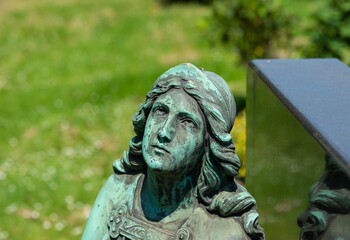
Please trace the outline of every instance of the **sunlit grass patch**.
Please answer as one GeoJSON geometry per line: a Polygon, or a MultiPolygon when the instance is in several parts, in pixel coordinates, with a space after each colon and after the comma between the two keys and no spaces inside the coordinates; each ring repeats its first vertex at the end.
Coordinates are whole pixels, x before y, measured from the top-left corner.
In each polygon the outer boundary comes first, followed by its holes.
{"type": "Polygon", "coordinates": [[[112,171],[111,165],[115,157],[121,156],[123,151],[128,148],[128,141],[133,135],[133,130],[130,121],[131,117],[138,109],[139,99],[131,97],[114,103],[99,106],[86,105],[76,114],[82,118],[89,118],[94,126],[88,131],[83,131],[81,126],[74,124],[74,120],[64,119],[46,133],[36,133],[37,130],[29,129],[25,132],[25,139],[20,139],[16,146],[8,154],[8,158],[3,161],[0,168],[0,182],[5,185],[0,190],[2,196],[7,196],[1,200],[2,210],[1,214],[6,221],[2,221],[2,225],[12,237],[26,230],[14,228],[11,224],[28,224],[33,225],[30,231],[35,231],[45,230],[45,236],[56,236],[58,232],[71,233],[80,237],[82,228],[85,223],[93,202],[104,181],[112,171]],[[41,137],[40,147],[32,149],[27,146],[32,138],[41,137]],[[46,149],[45,145],[53,144],[51,139],[55,139],[56,143],[46,149]],[[50,140],[45,142],[46,137],[50,140]],[[101,108],[105,109],[102,113],[101,108]]]}

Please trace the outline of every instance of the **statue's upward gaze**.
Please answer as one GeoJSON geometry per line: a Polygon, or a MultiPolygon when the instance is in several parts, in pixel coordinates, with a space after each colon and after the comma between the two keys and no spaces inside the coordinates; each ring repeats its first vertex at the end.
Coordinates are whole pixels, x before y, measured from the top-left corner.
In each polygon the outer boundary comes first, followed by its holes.
{"type": "Polygon", "coordinates": [[[138,111],[132,119],[136,135],[130,142],[129,150],[124,152],[124,156],[113,163],[114,172],[103,187],[96,200],[83,235],[83,239],[199,239],[264,239],[263,229],[259,226],[255,200],[234,178],[238,173],[240,165],[230,133],[233,126],[236,111],[235,102],[230,89],[224,80],[214,73],[201,70],[191,64],[181,64],[167,71],[158,78],[138,111]]]}

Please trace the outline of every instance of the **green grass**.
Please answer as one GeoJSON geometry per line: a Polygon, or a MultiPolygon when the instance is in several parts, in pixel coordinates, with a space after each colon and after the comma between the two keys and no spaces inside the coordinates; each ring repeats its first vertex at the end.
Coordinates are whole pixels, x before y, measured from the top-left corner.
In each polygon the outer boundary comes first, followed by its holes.
{"type": "Polygon", "coordinates": [[[121,156],[133,134],[131,118],[158,76],[170,67],[183,62],[190,62],[219,74],[227,80],[236,95],[245,97],[245,68],[238,65],[229,50],[208,46],[198,25],[202,19],[210,14],[210,7],[191,4],[179,4],[162,7],[157,1],[145,0],[100,1],[96,0],[54,0],[48,1],[34,0],[29,3],[17,0],[0,2],[0,183],[0,239],[21,239],[25,236],[35,239],[80,239],[90,210],[99,190],[112,171],[111,165],[114,159],[121,156]]]}

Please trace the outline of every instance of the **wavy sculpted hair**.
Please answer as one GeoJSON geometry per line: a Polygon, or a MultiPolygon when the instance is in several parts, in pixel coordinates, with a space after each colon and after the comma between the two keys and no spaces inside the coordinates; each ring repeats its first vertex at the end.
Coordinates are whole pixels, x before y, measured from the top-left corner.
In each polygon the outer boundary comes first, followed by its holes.
{"type": "Polygon", "coordinates": [[[205,141],[205,148],[202,160],[200,172],[197,184],[197,199],[204,204],[208,211],[224,217],[231,216],[237,216],[246,232],[252,239],[264,239],[264,234],[263,230],[258,223],[258,214],[256,211],[256,203],[254,199],[243,186],[235,182],[234,178],[238,173],[240,166],[240,161],[238,157],[235,153],[235,147],[229,132],[232,129],[223,129],[224,121],[218,114],[214,99],[202,91],[192,85],[191,79],[184,79],[177,76],[170,76],[156,83],[146,97],[145,103],[140,105],[139,111],[134,115],[132,119],[136,135],[129,143],[129,150],[125,151],[122,158],[116,160],[113,164],[114,171],[118,174],[123,173],[135,173],[145,171],[146,165],[142,155],[142,141],[147,118],[157,97],[167,92],[171,89],[182,89],[197,102],[205,116],[207,131],[207,138],[205,141]],[[229,133],[225,136],[219,132],[224,132],[229,133]]]}

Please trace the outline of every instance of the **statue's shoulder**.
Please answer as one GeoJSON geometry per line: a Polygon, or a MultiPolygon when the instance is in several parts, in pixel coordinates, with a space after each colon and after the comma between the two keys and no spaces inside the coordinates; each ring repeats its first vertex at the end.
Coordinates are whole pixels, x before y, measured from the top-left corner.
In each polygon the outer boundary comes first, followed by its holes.
{"type": "Polygon", "coordinates": [[[105,184],[103,188],[104,188],[108,191],[107,192],[113,195],[117,192],[122,191],[126,189],[135,189],[137,185],[138,181],[142,175],[143,174],[123,174],[113,173],[108,179],[105,184]]]}
{"type": "Polygon", "coordinates": [[[203,205],[201,205],[196,208],[191,217],[187,220],[185,224],[193,231],[193,235],[198,239],[217,239],[246,240],[250,239],[236,217],[221,217],[215,214],[212,214],[207,211],[203,205]]]}
{"type": "Polygon", "coordinates": [[[123,203],[127,204],[133,201],[134,192],[137,186],[138,181],[143,174],[117,174],[113,173],[108,179],[102,188],[95,202],[91,212],[83,235],[83,239],[104,239],[103,237],[107,233],[107,219],[108,215],[114,206],[123,203]]]}

